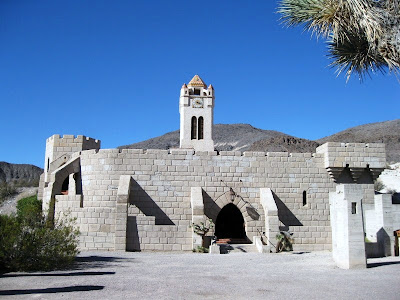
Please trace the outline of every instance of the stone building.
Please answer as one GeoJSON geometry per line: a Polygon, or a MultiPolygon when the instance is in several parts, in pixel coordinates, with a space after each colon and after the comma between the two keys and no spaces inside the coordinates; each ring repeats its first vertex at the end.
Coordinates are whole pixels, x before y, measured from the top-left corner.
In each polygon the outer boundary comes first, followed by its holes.
{"type": "Polygon", "coordinates": [[[291,230],[294,238],[294,251],[332,250],[335,259],[344,267],[365,265],[365,254],[358,259],[360,253],[365,253],[364,235],[378,246],[380,254],[392,254],[394,241],[393,231],[400,228],[400,205],[393,205],[390,197],[386,195],[375,195],[373,182],[386,166],[384,144],[327,143],[317,148],[315,153],[282,153],[215,151],[212,134],[215,93],[212,85],[206,86],[200,77],[196,76],[181,88],[179,105],[180,115],[180,148],[166,150],[144,149],[100,149],[100,141],[83,136],[63,135],[54,135],[46,140],[45,171],[41,178],[40,195],[43,200],[43,209],[48,210],[50,204],[55,205],[55,213],[68,212],[72,217],[76,217],[80,232],[80,250],[171,251],[190,251],[204,242],[189,225],[212,219],[216,226],[208,235],[216,235],[218,239],[228,239],[254,243],[260,251],[268,251],[276,245],[275,235],[281,230],[291,230]]]}

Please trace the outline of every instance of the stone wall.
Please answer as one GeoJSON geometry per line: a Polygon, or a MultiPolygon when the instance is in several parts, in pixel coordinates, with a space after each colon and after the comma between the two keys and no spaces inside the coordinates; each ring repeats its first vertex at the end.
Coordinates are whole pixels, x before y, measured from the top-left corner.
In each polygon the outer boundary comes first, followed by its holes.
{"type": "MultiPolygon", "coordinates": [[[[191,198],[192,188],[201,188],[204,206],[204,217],[211,218],[215,224],[219,211],[229,202],[236,205],[244,217],[247,236],[251,242],[254,236],[259,236],[266,231],[272,236],[278,230],[291,230],[294,234],[294,249],[306,251],[331,249],[331,235],[329,203],[329,192],[335,191],[336,184],[328,172],[330,164],[334,165],[342,148],[352,148],[339,143],[332,143],[337,146],[327,145],[320,146],[316,154],[306,153],[282,153],[214,151],[206,152],[180,149],[160,150],[126,149],[90,150],[73,153],[69,162],[52,173],[50,177],[59,182],[69,173],[76,173],[78,162],[82,188],[82,195],[57,196],[56,212],[69,210],[72,217],[76,217],[82,234],[80,248],[84,249],[99,250],[123,249],[132,250],[192,250],[193,234],[190,226],[193,221],[191,198]],[[267,218],[261,200],[260,190],[266,188],[276,204],[278,217],[277,223],[273,214],[267,218]],[[278,223],[278,228],[269,228],[268,222],[274,224],[278,223]],[[231,187],[236,196],[232,199],[230,195],[231,187]]],[[[360,147],[362,155],[355,150],[342,162],[350,162],[356,158],[360,169],[368,169],[375,156],[380,159],[382,146],[360,147]]],[[[364,201],[373,203],[373,184],[363,184],[364,201]]],[[[50,182],[45,190],[46,200],[56,189],[56,182],[50,182]]]]}
{"type": "MultiPolygon", "coordinates": [[[[116,150],[82,151],[80,158],[82,178],[82,207],[73,207],[72,216],[81,216],[77,223],[90,224],[81,218],[86,214],[99,213],[96,223],[102,224],[110,223],[111,227],[97,228],[96,234],[102,232],[110,238],[115,230],[112,222],[102,218],[101,214],[110,213],[110,219],[114,220],[118,186],[121,174],[132,176],[131,190],[129,198],[127,240],[128,249],[153,250],[171,249],[176,250],[190,250],[192,233],[189,227],[192,220],[190,197],[192,187],[201,187],[203,191],[204,209],[205,215],[215,221],[219,211],[224,205],[231,202],[227,193],[231,186],[237,195],[233,203],[237,205],[245,219],[247,236],[251,240],[265,230],[265,215],[260,200],[260,188],[269,187],[273,193],[279,212],[279,225],[294,232],[295,248],[306,250],[315,250],[330,249],[330,234],[328,194],[335,186],[323,166],[323,155],[252,152],[198,152],[182,150],[116,150]],[[303,203],[303,191],[306,192],[306,203],[303,203]],[[136,230],[135,237],[131,234],[136,230]]],[[[81,245],[82,249],[92,249],[89,240],[81,245]]],[[[85,235],[86,226],[81,226],[81,231],[85,235]]]]}

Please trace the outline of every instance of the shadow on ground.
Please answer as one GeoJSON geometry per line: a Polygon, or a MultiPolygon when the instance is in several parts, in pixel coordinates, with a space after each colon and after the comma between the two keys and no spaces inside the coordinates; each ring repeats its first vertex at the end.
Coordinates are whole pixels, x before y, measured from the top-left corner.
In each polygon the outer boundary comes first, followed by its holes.
{"type": "Polygon", "coordinates": [[[109,267],[114,265],[114,263],[129,262],[133,262],[134,259],[130,258],[126,258],[110,256],[98,256],[92,255],[94,256],[85,256],[77,257],[73,266],[68,269],[79,270],[94,268],[98,268],[109,267]]]}
{"type": "Polygon", "coordinates": [[[114,272],[70,272],[66,273],[32,273],[4,274],[0,274],[0,278],[24,277],[34,277],[38,276],[43,277],[60,277],[81,276],[86,276],[107,275],[113,275],[116,273],[114,272]]]}
{"type": "Polygon", "coordinates": [[[0,296],[20,295],[37,294],[63,293],[69,292],[88,291],[100,290],[104,289],[104,286],[86,285],[82,285],[84,286],[72,286],[56,288],[35,289],[17,290],[6,290],[0,291],[0,296]]]}
{"type": "Polygon", "coordinates": [[[371,263],[367,263],[367,268],[373,268],[382,266],[391,265],[400,264],[400,261],[392,261],[388,262],[381,262],[371,263]]]}

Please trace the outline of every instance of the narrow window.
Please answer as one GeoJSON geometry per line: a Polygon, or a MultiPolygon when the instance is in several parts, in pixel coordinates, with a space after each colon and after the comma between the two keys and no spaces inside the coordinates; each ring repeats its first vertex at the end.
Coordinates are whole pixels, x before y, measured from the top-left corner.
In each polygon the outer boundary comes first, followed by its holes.
{"type": "Polygon", "coordinates": [[[306,191],[303,191],[303,205],[304,207],[307,203],[307,195],[306,191]]]}
{"type": "Polygon", "coordinates": [[[204,126],[204,122],[203,117],[199,117],[198,122],[198,139],[200,140],[204,138],[203,128],[204,126]]]}
{"type": "Polygon", "coordinates": [[[192,140],[197,138],[197,118],[193,116],[192,118],[191,125],[191,138],[192,140]]]}
{"type": "Polygon", "coordinates": [[[357,214],[357,203],[356,202],[352,202],[352,214],[357,214]]]}
{"type": "Polygon", "coordinates": [[[49,170],[50,160],[48,157],[47,162],[47,173],[49,170]]]}

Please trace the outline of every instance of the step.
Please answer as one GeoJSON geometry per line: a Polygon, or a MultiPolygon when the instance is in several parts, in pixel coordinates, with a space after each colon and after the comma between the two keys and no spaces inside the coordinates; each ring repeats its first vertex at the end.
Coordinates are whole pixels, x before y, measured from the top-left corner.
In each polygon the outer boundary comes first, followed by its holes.
{"type": "Polygon", "coordinates": [[[224,243],[226,244],[219,244],[220,248],[220,252],[221,254],[234,253],[256,253],[258,252],[256,247],[255,244],[248,244],[250,243],[242,244],[230,244],[224,243]]]}
{"type": "Polygon", "coordinates": [[[229,238],[225,238],[223,239],[219,239],[215,242],[218,244],[251,244],[251,242],[247,239],[229,238]]]}

